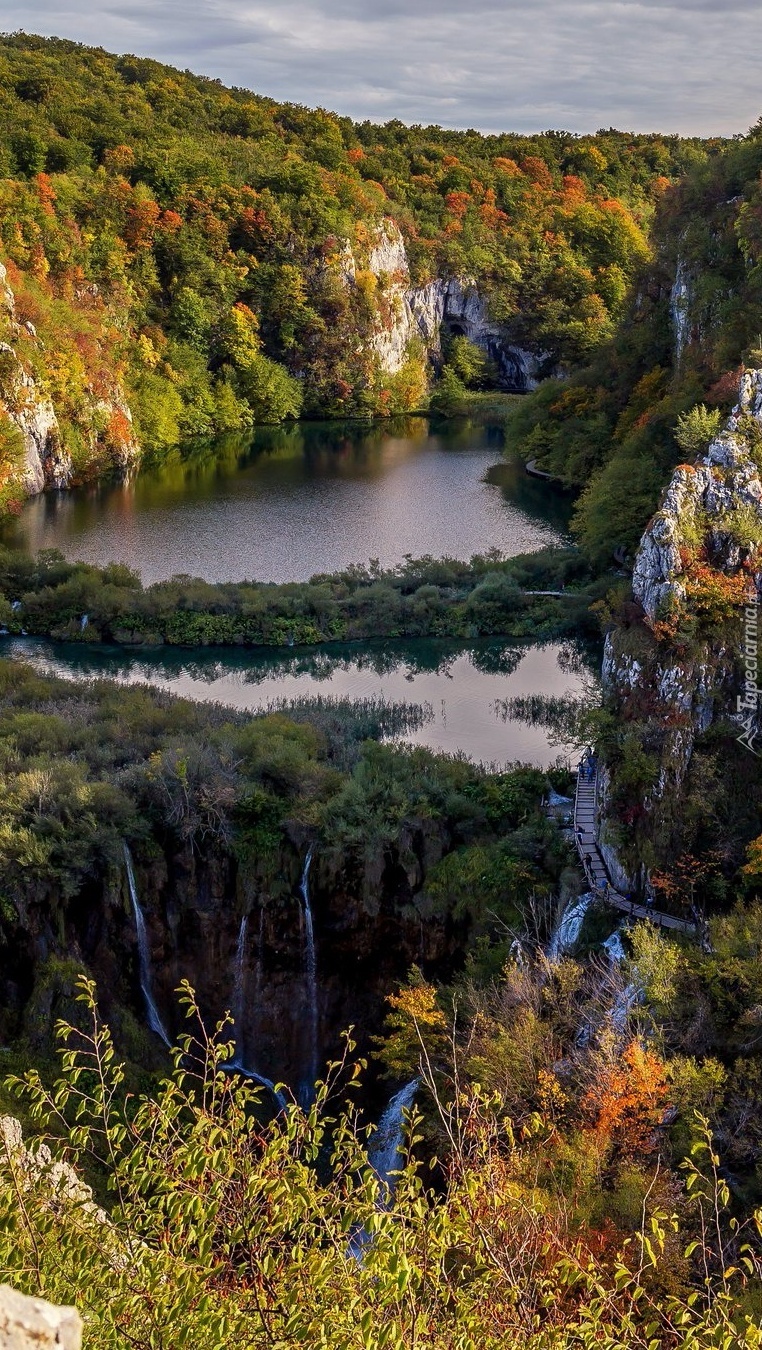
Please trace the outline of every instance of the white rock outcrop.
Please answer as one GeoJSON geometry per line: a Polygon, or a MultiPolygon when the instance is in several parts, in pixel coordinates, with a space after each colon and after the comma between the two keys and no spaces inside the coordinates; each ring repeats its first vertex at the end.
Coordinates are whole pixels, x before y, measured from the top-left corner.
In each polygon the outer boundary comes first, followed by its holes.
{"type": "MultiPolygon", "coordinates": [[[[71,460],[62,452],[57,418],[51,400],[40,391],[32,375],[25,370],[15,348],[3,340],[0,344],[0,407],[22,434],[24,444],[23,489],[28,494],[38,493],[48,484],[59,487],[67,486],[71,476],[71,460]]],[[[21,328],[16,321],[15,299],[8,282],[6,269],[0,262],[0,314],[11,337],[21,328]]],[[[25,325],[28,335],[36,338],[36,333],[30,332],[32,325],[25,325]]]]}
{"type": "MultiPolygon", "coordinates": [[[[463,335],[480,347],[496,362],[505,387],[524,392],[538,385],[538,360],[530,353],[508,342],[500,327],[491,320],[486,303],[473,280],[466,278],[437,278],[418,288],[412,285],[405,241],[395,222],[385,218],[380,224],[369,246],[363,268],[377,278],[379,299],[377,320],[371,342],[383,370],[393,375],[403,367],[413,339],[419,339],[434,364],[441,354],[443,328],[463,335]]],[[[348,240],[340,257],[340,269],[346,285],[355,284],[360,265],[348,240]]]]}
{"type": "MultiPolygon", "coordinates": [[[[14,294],[8,283],[6,269],[0,262],[0,322],[9,340],[0,341],[0,412],[4,412],[21,434],[24,448],[24,460],[20,476],[20,486],[25,494],[34,495],[48,488],[66,488],[71,484],[73,473],[71,457],[64,448],[54,404],[27,367],[19,354],[18,339],[26,334],[39,347],[39,341],[33,324],[17,322],[14,294]]],[[[110,399],[91,397],[88,410],[91,427],[83,429],[95,448],[99,427],[107,424],[110,417],[117,412],[131,426],[132,415],[119,391],[115,390],[110,399]]],[[[119,463],[126,469],[139,457],[139,447],[131,435],[125,441],[119,453],[119,463]]]]}
{"type": "MultiPolygon", "coordinates": [[[[746,564],[750,611],[762,597],[762,583],[755,538],[762,526],[762,480],[749,437],[757,437],[750,419],[762,426],[762,370],[751,370],[741,377],[738,401],[724,428],[694,464],[676,468],[660,507],[643,535],[633,571],[633,590],[651,627],[671,611],[684,611],[688,578],[686,566],[698,540],[703,542],[714,570],[735,576],[746,564]]],[[[717,717],[736,716],[740,658],[743,644],[743,609],[739,607],[738,646],[733,650],[719,642],[684,645],[663,641],[651,644],[638,639],[637,630],[615,629],[606,638],[602,676],[604,687],[622,715],[660,727],[658,780],[642,806],[648,811],[662,810],[666,802],[678,803],[698,735],[707,731],[717,717]]]]}
{"type": "Polygon", "coordinates": [[[27,1296],[6,1285],[1,1285],[0,1290],[0,1347],[4,1350],[81,1350],[82,1323],[76,1308],[67,1306],[56,1306],[40,1298],[27,1296]]]}
{"type": "Polygon", "coordinates": [[[636,558],[633,574],[633,592],[652,624],[669,603],[682,604],[685,597],[685,575],[681,552],[697,521],[708,525],[714,556],[714,566],[733,572],[743,560],[743,521],[748,517],[762,521],[762,482],[759,469],[743,431],[743,418],[752,417],[762,427],[762,370],[746,371],[741,378],[738,401],[725,427],[711,443],[706,453],[693,465],[680,466],[675,471],[659,510],[643,535],[636,558]],[[734,521],[740,523],[740,528],[733,528],[734,521]]]}
{"type": "Polygon", "coordinates": [[[692,331],[691,309],[693,302],[693,282],[684,258],[678,257],[675,278],[670,294],[669,307],[673,336],[675,366],[679,367],[686,347],[691,339],[692,331]]]}

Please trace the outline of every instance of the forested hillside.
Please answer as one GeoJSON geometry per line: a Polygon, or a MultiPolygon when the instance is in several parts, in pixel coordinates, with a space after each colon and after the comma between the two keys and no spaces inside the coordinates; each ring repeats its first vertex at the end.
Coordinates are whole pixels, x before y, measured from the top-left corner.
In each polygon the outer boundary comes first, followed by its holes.
{"type": "Polygon", "coordinates": [[[583,490],[577,511],[576,532],[588,556],[605,564],[617,548],[632,555],[674,467],[702,449],[736,398],[741,364],[759,366],[762,322],[762,124],[706,159],[661,194],[651,228],[651,257],[639,274],[616,334],[562,383],[551,380],[521,405],[509,431],[509,443],[524,456],[532,456],[569,486],[583,490]],[[700,404],[708,411],[695,414],[678,431],[678,419],[700,404]]]}
{"type": "Polygon", "coordinates": [[[650,256],[647,235],[654,209],[674,180],[714,159],[718,145],[609,131],[587,138],[560,132],[530,137],[363,123],[267,99],[143,59],[17,34],[0,41],[0,259],[8,270],[1,314],[0,499],[7,507],[44,482],[74,481],[199,436],[298,415],[366,415],[427,406],[432,378],[444,367],[458,387],[501,380],[489,351],[502,345],[539,375],[587,360],[616,331],[634,276],[650,256]],[[480,315],[477,326],[448,321],[444,288],[458,278],[461,310],[480,315]]]}

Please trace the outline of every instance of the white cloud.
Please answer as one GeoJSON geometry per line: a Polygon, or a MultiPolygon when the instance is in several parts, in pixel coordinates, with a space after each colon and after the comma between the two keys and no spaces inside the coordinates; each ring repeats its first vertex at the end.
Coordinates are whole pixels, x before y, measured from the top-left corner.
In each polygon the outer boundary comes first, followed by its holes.
{"type": "Polygon", "coordinates": [[[5,29],[25,28],[162,60],[282,99],[327,107],[357,118],[402,120],[490,130],[534,131],[554,127],[584,132],[603,126],[693,134],[728,134],[746,129],[761,112],[757,53],[762,43],[762,7],[750,0],[533,0],[473,0],[470,10],[459,0],[210,0],[106,0],[96,8],[86,0],[36,0],[35,6],[2,0],[0,16],[5,29]]]}

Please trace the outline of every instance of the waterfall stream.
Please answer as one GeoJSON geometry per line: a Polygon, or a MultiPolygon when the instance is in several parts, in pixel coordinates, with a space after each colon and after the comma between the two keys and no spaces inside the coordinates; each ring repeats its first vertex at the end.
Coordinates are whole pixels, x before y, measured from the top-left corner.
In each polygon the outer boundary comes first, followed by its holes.
{"type": "Polygon", "coordinates": [[[300,1092],[303,1106],[309,1105],[314,1095],[314,1088],[318,1072],[318,1010],[317,987],[317,966],[313,916],[310,897],[309,877],[315,845],[310,845],[305,860],[300,883],[300,894],[302,899],[304,923],[304,962],[307,988],[309,1053],[307,1077],[300,1092]]]}
{"type": "Polygon", "coordinates": [[[153,996],[152,987],[150,950],[145,920],[139,901],[132,857],[128,844],[124,842],[123,849],[130,896],[135,918],[138,946],[140,982],[146,1005],[149,1027],[164,1043],[168,1048],[172,1049],[172,1043],[164,1027],[153,996]]]}
{"type": "Polygon", "coordinates": [[[606,951],[608,958],[612,964],[618,964],[626,959],[626,952],[623,944],[620,930],[617,929],[603,942],[602,947],[606,951]]]}
{"type": "Polygon", "coordinates": [[[592,891],[581,896],[575,901],[566,907],[549,941],[546,954],[549,961],[556,962],[567,952],[573,949],[579,938],[587,911],[595,898],[592,891]]]}
{"type": "Polygon", "coordinates": [[[249,917],[247,913],[242,918],[237,942],[232,1007],[234,1023],[235,1049],[235,1055],[232,1063],[237,1067],[241,1067],[244,1061],[243,1022],[245,1003],[245,952],[249,917]]]}
{"type": "MultiPolygon", "coordinates": [[[[397,1179],[395,1175],[403,1160],[403,1150],[405,1130],[405,1112],[409,1111],[421,1081],[416,1078],[407,1084],[392,1097],[381,1117],[376,1132],[372,1137],[368,1149],[368,1161],[383,1185],[376,1207],[380,1211],[388,1209],[393,1198],[397,1179]]],[[[348,1245],[348,1252],[362,1265],[364,1258],[364,1252],[373,1239],[364,1227],[354,1230],[348,1245]]]]}
{"type": "MultiPolygon", "coordinates": [[[[249,914],[242,917],[237,943],[234,976],[232,1007],[234,1022],[235,1051],[233,1059],[225,1067],[238,1073],[264,1087],[273,1094],[280,1110],[285,1111],[287,1107],[286,1097],[275,1087],[274,1081],[245,1066],[243,1028],[246,1003],[245,995],[246,969],[245,961],[249,914]]],[[[260,953],[261,951],[261,931],[260,933],[260,953]]]]}
{"type": "Polygon", "coordinates": [[[368,1152],[369,1161],[381,1181],[385,1183],[391,1200],[395,1186],[395,1179],[392,1174],[398,1170],[401,1161],[404,1141],[405,1121],[405,1114],[411,1107],[420,1084],[417,1078],[407,1084],[397,1093],[391,1099],[380,1119],[376,1133],[372,1138],[368,1152]]]}

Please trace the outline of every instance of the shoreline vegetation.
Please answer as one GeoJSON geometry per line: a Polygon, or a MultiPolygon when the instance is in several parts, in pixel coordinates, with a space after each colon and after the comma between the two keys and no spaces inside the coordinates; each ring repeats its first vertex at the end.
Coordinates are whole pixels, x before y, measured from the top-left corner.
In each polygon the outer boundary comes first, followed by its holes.
{"type": "Polygon", "coordinates": [[[494,636],[543,640],[599,630],[589,606],[601,597],[610,581],[596,579],[575,549],[554,548],[507,559],[494,550],[464,561],[426,556],[384,570],[374,561],[331,574],[318,574],[306,582],[274,583],[247,582],[211,583],[184,575],[144,587],[137,573],[116,562],[102,568],[68,561],[56,550],[43,550],[35,557],[0,547],[0,626],[7,634],[45,637],[57,641],[113,644],[133,647],[184,646],[290,647],[378,638],[442,637],[466,639],[494,636]]]}

